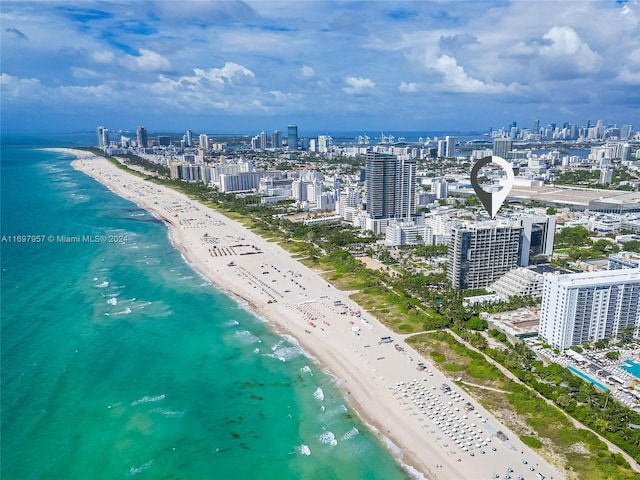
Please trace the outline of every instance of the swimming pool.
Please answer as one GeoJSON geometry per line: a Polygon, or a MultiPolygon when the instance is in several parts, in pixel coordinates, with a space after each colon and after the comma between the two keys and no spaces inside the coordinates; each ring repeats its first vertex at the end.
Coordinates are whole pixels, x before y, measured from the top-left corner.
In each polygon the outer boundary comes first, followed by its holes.
{"type": "Polygon", "coordinates": [[[571,372],[585,380],[591,383],[592,383],[596,386],[605,391],[606,391],[610,390],[608,388],[597,381],[588,376],[582,372],[578,370],[572,366],[567,366],[567,367],[571,372]]]}
{"type": "Polygon", "coordinates": [[[637,362],[632,360],[628,360],[630,361],[625,362],[625,364],[621,365],[620,368],[626,371],[634,376],[639,379],[640,379],[640,363],[637,362]]]}

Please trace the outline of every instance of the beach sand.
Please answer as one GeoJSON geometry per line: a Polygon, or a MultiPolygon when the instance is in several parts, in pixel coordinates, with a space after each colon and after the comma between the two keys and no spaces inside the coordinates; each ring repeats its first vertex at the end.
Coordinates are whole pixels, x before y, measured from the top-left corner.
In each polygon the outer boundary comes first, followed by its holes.
{"type": "Polygon", "coordinates": [[[174,190],[145,181],[118,168],[103,158],[80,150],[58,149],[76,156],[73,167],[93,177],[119,195],[133,201],[166,222],[173,243],[193,266],[223,291],[247,302],[257,315],[266,319],[278,332],[290,336],[337,380],[351,406],[401,461],[430,479],[491,479],[496,472],[502,479],[511,467],[510,478],[535,479],[539,471],[547,478],[566,478],[562,473],[521,442],[518,437],[454,384],[450,383],[451,392],[442,392],[441,385],[450,381],[429,362],[403,341],[401,336],[391,331],[349,299],[348,294],[331,286],[319,275],[296,261],[281,247],[258,236],[240,224],[174,190]],[[466,413],[463,406],[470,400],[476,410],[466,413]],[[501,430],[510,438],[501,442],[495,434],[501,430]],[[424,362],[429,369],[422,371],[416,370],[417,362],[424,362]],[[392,343],[378,343],[386,335],[393,339],[392,343]],[[397,343],[405,350],[395,349],[397,343]]]}

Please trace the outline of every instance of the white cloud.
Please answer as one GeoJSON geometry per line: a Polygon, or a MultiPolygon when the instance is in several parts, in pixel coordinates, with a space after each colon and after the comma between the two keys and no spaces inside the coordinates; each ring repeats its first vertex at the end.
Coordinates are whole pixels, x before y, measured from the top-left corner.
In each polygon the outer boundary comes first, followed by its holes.
{"type": "Polygon", "coordinates": [[[350,76],[345,79],[346,86],[342,90],[349,94],[358,94],[375,88],[375,83],[368,78],[356,77],[350,76]]]}
{"type": "Polygon", "coordinates": [[[433,63],[432,68],[444,76],[441,86],[445,91],[461,93],[500,93],[512,88],[500,83],[486,82],[470,76],[466,73],[463,67],[458,64],[456,59],[447,55],[442,55],[433,63]]]}
{"type": "Polygon", "coordinates": [[[102,64],[110,64],[114,62],[115,57],[113,53],[109,51],[105,50],[99,50],[91,53],[91,58],[96,62],[102,64]]]}
{"type": "Polygon", "coordinates": [[[553,58],[560,58],[564,61],[570,62],[576,65],[582,73],[589,73],[597,70],[600,64],[600,58],[598,54],[591,50],[588,44],[582,41],[574,29],[568,26],[553,26],[542,38],[552,43],[540,47],[540,55],[553,58]]]}
{"type": "Polygon", "coordinates": [[[414,93],[418,91],[418,84],[414,82],[407,83],[403,81],[402,81],[399,86],[398,88],[401,92],[406,93],[414,93]]]}
{"type": "Polygon", "coordinates": [[[0,74],[0,84],[3,97],[18,98],[27,98],[38,95],[42,86],[40,80],[33,78],[21,78],[4,73],[0,74]]]}
{"type": "Polygon", "coordinates": [[[161,55],[148,49],[141,48],[139,51],[140,56],[127,55],[119,60],[120,65],[132,71],[167,71],[171,69],[171,65],[169,61],[161,55]]]}
{"type": "Polygon", "coordinates": [[[315,72],[313,68],[309,66],[305,65],[303,65],[301,69],[301,73],[304,78],[310,78],[314,76],[315,76],[315,72]]]}

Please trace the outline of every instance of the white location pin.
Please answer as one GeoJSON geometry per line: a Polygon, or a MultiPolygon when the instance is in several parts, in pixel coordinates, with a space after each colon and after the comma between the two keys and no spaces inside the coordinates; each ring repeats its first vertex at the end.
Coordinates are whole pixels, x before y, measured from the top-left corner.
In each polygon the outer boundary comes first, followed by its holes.
{"type": "Polygon", "coordinates": [[[487,156],[477,161],[474,165],[471,172],[471,183],[475,191],[485,208],[493,219],[506,199],[514,183],[514,173],[510,164],[504,158],[497,156],[487,156]],[[494,163],[502,167],[506,174],[506,181],[501,181],[501,190],[494,192],[486,192],[478,182],[478,173],[480,169],[490,163],[494,163]]]}

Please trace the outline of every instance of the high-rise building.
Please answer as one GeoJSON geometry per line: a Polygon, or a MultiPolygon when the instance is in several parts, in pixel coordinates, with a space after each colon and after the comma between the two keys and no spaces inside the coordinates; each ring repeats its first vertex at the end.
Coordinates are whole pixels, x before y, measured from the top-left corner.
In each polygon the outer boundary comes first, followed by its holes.
{"type": "Polygon", "coordinates": [[[614,338],[622,333],[623,329],[631,328],[633,337],[640,337],[640,268],[547,276],[544,281],[539,331],[539,335],[555,348],[562,349],[588,342],[614,338]]]}
{"type": "Polygon", "coordinates": [[[451,136],[446,136],[445,139],[445,155],[443,155],[447,158],[451,158],[455,157],[455,137],[451,136]]]}
{"type": "Polygon", "coordinates": [[[528,266],[536,256],[541,255],[552,256],[555,237],[556,221],[555,215],[528,215],[514,219],[522,228],[521,247],[520,251],[519,264],[522,268],[528,266]]]}
{"type": "Polygon", "coordinates": [[[448,252],[447,276],[453,287],[461,290],[483,288],[490,285],[511,270],[517,267],[520,259],[522,226],[513,222],[491,221],[453,227],[448,252]]]}
{"type": "Polygon", "coordinates": [[[262,131],[259,135],[259,148],[262,150],[266,150],[267,146],[267,136],[265,131],[262,131]]]}
{"type": "Polygon", "coordinates": [[[199,137],[199,147],[205,150],[209,150],[209,139],[207,134],[200,134],[199,137]]]}
{"type": "Polygon", "coordinates": [[[318,137],[318,152],[321,153],[328,153],[332,145],[332,137],[331,137],[327,135],[322,135],[318,137]]]}
{"type": "Polygon", "coordinates": [[[296,124],[288,125],[287,132],[288,130],[288,151],[297,151],[298,147],[298,128],[296,124]]]}
{"type": "Polygon", "coordinates": [[[493,141],[493,155],[506,159],[508,159],[509,152],[513,149],[513,140],[510,138],[495,138],[493,141]]]}
{"type": "Polygon", "coordinates": [[[104,147],[109,146],[110,141],[109,140],[109,130],[103,126],[99,126],[96,131],[97,135],[97,136],[98,147],[104,147]]]}
{"type": "Polygon", "coordinates": [[[190,147],[194,146],[193,145],[193,135],[191,130],[187,130],[185,136],[185,146],[190,147]]]}
{"type": "Polygon", "coordinates": [[[370,218],[374,219],[397,218],[409,218],[415,214],[416,208],[416,159],[399,159],[395,156],[382,154],[370,151],[367,155],[366,176],[366,211],[370,218]]]}
{"type": "Polygon", "coordinates": [[[282,133],[280,130],[276,130],[272,133],[271,138],[271,144],[273,149],[278,149],[282,148],[282,133]]]}
{"type": "Polygon", "coordinates": [[[168,136],[159,136],[157,137],[158,145],[161,146],[170,146],[171,144],[170,137],[168,136]]]}
{"type": "Polygon", "coordinates": [[[137,143],[139,148],[147,148],[148,146],[148,138],[146,129],[142,126],[138,126],[136,130],[137,143]]]}

